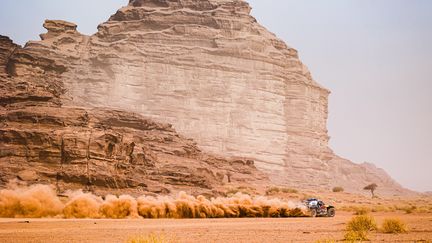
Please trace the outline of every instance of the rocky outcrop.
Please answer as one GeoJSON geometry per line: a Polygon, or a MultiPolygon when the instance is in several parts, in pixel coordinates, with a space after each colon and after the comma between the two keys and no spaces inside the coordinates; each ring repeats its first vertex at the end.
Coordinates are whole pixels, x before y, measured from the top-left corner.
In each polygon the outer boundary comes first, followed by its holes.
{"type": "Polygon", "coordinates": [[[12,40],[11,39],[5,36],[1,36],[0,34],[0,75],[5,76],[8,72],[7,68],[8,66],[8,62],[10,57],[18,47],[18,45],[14,44],[12,40]]]}
{"type": "MultiPolygon", "coordinates": [[[[52,94],[51,105],[62,104],[67,107],[85,107],[93,110],[97,107],[125,110],[146,116],[158,122],[172,124],[182,134],[192,137],[204,151],[231,156],[240,156],[255,160],[258,168],[269,174],[273,183],[302,188],[329,188],[336,184],[358,192],[367,183],[377,183],[389,193],[398,193],[404,190],[383,172],[367,165],[357,165],[336,156],[328,146],[329,137],[326,128],[329,91],[314,81],[305,65],[300,61],[297,52],[264,28],[250,14],[251,7],[243,0],[131,0],[127,6],[120,9],[106,22],[98,26],[98,32],[92,36],[82,35],[76,31],[76,25],[62,21],[47,21],[44,25],[49,33],[41,35],[42,41],[27,43],[26,47],[15,52],[9,59],[9,74],[18,79],[33,79],[40,76],[39,85],[28,84],[27,91],[40,88],[63,91],[52,94]],[[54,87],[61,82],[61,88],[54,87]]],[[[40,102],[25,96],[26,92],[17,93],[12,89],[3,103],[15,102],[18,96],[21,101],[40,102]]]]}
{"type": "Polygon", "coordinates": [[[192,139],[183,138],[168,124],[157,123],[133,113],[98,108],[90,109],[63,106],[59,97],[65,91],[58,78],[61,73],[58,62],[48,58],[44,59],[15,45],[6,38],[1,38],[1,45],[4,50],[15,51],[14,57],[1,58],[2,63],[13,63],[15,72],[9,74],[5,71],[1,72],[0,127],[0,188],[13,180],[29,184],[44,183],[56,185],[59,191],[70,189],[85,189],[99,194],[112,193],[150,193],[167,194],[183,190],[193,194],[204,194],[213,195],[223,193],[225,186],[268,184],[268,177],[256,169],[253,161],[240,158],[227,159],[203,153],[192,139]]]}
{"type": "Polygon", "coordinates": [[[23,108],[0,112],[0,120],[3,124],[0,128],[1,152],[0,156],[2,185],[15,178],[30,183],[54,183],[60,191],[83,188],[91,191],[103,193],[121,191],[140,192],[169,193],[183,190],[193,193],[208,194],[212,195],[223,192],[222,188],[224,184],[239,185],[266,181],[266,177],[255,169],[252,161],[241,159],[230,159],[220,158],[202,153],[193,141],[179,136],[170,125],[154,123],[134,114],[108,110],[87,110],[79,108],[53,107],[21,107],[23,108]]]}
{"type": "Polygon", "coordinates": [[[49,31],[45,34],[41,34],[40,36],[42,40],[53,38],[60,36],[61,34],[78,35],[80,34],[77,31],[77,25],[66,21],[58,20],[46,20],[43,26],[49,31]]]}

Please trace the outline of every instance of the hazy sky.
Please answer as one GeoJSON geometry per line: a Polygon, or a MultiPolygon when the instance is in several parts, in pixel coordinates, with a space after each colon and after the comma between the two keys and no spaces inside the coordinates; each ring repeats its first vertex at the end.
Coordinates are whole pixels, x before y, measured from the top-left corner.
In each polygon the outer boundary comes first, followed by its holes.
{"type": "MultiPolygon", "coordinates": [[[[423,191],[432,190],[432,16],[432,1],[424,0],[249,0],[253,8],[253,15],[266,27],[299,51],[300,57],[309,68],[317,81],[332,91],[330,98],[328,127],[331,138],[331,146],[336,153],[355,162],[371,162],[384,169],[399,182],[409,188],[423,191]]],[[[18,44],[23,44],[28,40],[37,40],[39,34],[45,32],[42,26],[44,19],[62,19],[77,23],[79,31],[86,34],[94,33],[98,24],[104,21],[120,7],[126,4],[128,0],[36,0],[0,0],[0,34],[11,36],[18,44]]]]}

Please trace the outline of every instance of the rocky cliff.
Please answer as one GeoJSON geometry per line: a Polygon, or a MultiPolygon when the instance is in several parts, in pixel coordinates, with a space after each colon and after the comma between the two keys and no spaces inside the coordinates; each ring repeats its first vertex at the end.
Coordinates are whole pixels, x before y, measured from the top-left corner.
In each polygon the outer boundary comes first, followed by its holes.
{"type": "MultiPolygon", "coordinates": [[[[180,134],[193,138],[203,151],[230,156],[245,157],[255,161],[257,167],[268,174],[273,183],[307,188],[343,186],[350,191],[360,191],[364,185],[374,182],[384,191],[393,194],[404,190],[384,172],[370,165],[357,165],[336,156],[328,146],[329,137],[326,128],[328,99],[329,91],[313,80],[308,70],[299,59],[297,52],[264,28],[250,15],[251,7],[244,0],[131,0],[127,6],[120,9],[105,22],[98,26],[98,32],[90,37],[79,33],[75,24],[62,21],[46,21],[44,27],[49,31],[41,36],[41,41],[27,43],[24,48],[11,47],[1,54],[5,72],[10,77],[4,77],[2,83],[14,82],[2,95],[3,113],[14,111],[17,102],[33,105],[47,100],[60,111],[80,106],[97,112],[98,107],[124,110],[143,115],[158,122],[173,124],[180,134]],[[42,95],[35,97],[30,94],[36,90],[42,95]],[[25,79],[27,83],[17,82],[25,79]]],[[[23,117],[15,116],[15,122],[25,121],[23,117]]],[[[99,118],[83,127],[100,123],[99,118]]],[[[6,38],[1,41],[13,45],[6,38]]],[[[24,112],[24,117],[32,117],[24,112]]],[[[11,156],[6,153],[3,158],[11,156]]]]}
{"type": "MultiPolygon", "coordinates": [[[[169,194],[182,190],[192,194],[205,194],[212,195],[223,194],[227,185],[231,187],[240,185],[257,186],[269,183],[267,176],[255,168],[253,161],[240,158],[224,158],[203,153],[193,140],[179,135],[169,124],[157,123],[140,115],[124,111],[98,108],[80,108],[63,105],[61,97],[65,91],[60,75],[68,69],[40,51],[34,52],[21,48],[5,37],[0,37],[0,78],[1,82],[0,99],[0,189],[12,181],[28,184],[42,183],[55,185],[60,192],[70,189],[83,189],[100,194],[113,193],[146,193],[169,194]]],[[[60,25],[64,22],[51,22],[60,25]]]]}

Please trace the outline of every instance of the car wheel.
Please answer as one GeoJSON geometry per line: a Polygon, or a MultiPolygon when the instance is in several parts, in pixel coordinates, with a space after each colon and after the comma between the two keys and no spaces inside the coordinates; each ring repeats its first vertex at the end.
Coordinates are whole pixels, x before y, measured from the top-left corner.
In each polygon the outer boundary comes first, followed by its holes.
{"type": "Polygon", "coordinates": [[[310,211],[311,217],[316,217],[317,215],[317,210],[315,209],[311,209],[310,211]]]}
{"type": "Polygon", "coordinates": [[[335,215],[335,209],[333,208],[329,208],[327,211],[327,216],[330,217],[334,217],[335,215]]]}

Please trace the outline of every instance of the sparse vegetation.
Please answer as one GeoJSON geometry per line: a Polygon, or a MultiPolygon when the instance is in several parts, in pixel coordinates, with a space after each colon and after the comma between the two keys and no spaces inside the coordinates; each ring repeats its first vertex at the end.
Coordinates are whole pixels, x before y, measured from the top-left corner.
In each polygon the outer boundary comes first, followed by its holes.
{"type": "Polygon", "coordinates": [[[251,187],[239,186],[240,187],[232,188],[231,188],[226,191],[226,195],[228,196],[232,196],[238,193],[240,193],[252,196],[257,194],[257,193],[256,189],[251,187]]]}
{"type": "Polygon", "coordinates": [[[408,208],[404,209],[405,213],[408,214],[412,214],[413,213],[415,209],[411,208],[408,208]]]}
{"type": "Polygon", "coordinates": [[[298,190],[297,189],[287,188],[283,188],[280,190],[284,193],[294,193],[292,194],[298,193],[298,190]]]}
{"type": "Polygon", "coordinates": [[[372,195],[372,198],[375,198],[375,194],[374,193],[376,189],[378,186],[377,184],[373,183],[364,187],[364,190],[370,190],[372,195]]]}
{"type": "Polygon", "coordinates": [[[391,212],[402,211],[406,213],[406,214],[419,213],[432,213],[432,207],[423,205],[419,206],[409,205],[397,205],[385,204],[381,204],[377,203],[379,204],[367,204],[363,206],[349,205],[345,205],[341,206],[337,209],[341,210],[339,211],[354,212],[355,215],[364,214],[362,211],[366,210],[368,212],[391,212]]]}
{"type": "Polygon", "coordinates": [[[355,215],[368,215],[366,214],[370,213],[370,209],[369,209],[365,207],[358,207],[355,211],[355,215]]]}
{"type": "Polygon", "coordinates": [[[368,240],[367,236],[370,231],[377,230],[377,225],[375,220],[373,217],[366,215],[360,215],[351,219],[348,223],[346,229],[345,240],[348,241],[352,242],[359,241],[368,240]]]}
{"type": "Polygon", "coordinates": [[[383,223],[382,224],[381,231],[384,233],[394,234],[405,233],[408,231],[407,228],[406,224],[399,219],[385,219],[383,223]]]}
{"type": "Polygon", "coordinates": [[[370,213],[371,212],[388,212],[385,210],[389,210],[387,208],[382,206],[380,207],[374,207],[372,208],[364,206],[355,206],[349,205],[351,206],[343,206],[338,209],[342,211],[353,212],[355,216],[356,215],[366,215],[370,213]]]}
{"type": "Polygon", "coordinates": [[[143,236],[138,236],[132,237],[127,240],[127,243],[171,243],[175,242],[174,240],[170,239],[163,234],[157,234],[151,233],[151,234],[143,236]]]}
{"type": "Polygon", "coordinates": [[[279,193],[292,194],[298,193],[298,190],[290,188],[282,188],[276,187],[272,187],[266,190],[266,195],[274,195],[279,193]]]}
{"type": "Polygon", "coordinates": [[[377,225],[375,220],[372,216],[366,215],[360,215],[355,217],[350,221],[348,222],[347,226],[347,230],[350,231],[372,231],[377,229],[377,225]]]}
{"type": "Polygon", "coordinates": [[[407,206],[403,207],[400,207],[396,209],[403,211],[407,214],[412,214],[414,212],[418,211],[418,208],[415,206],[407,206]]]}
{"type": "Polygon", "coordinates": [[[314,243],[336,243],[336,240],[330,239],[324,239],[320,240],[318,240],[314,243]]]}
{"type": "Polygon", "coordinates": [[[345,235],[344,236],[344,240],[348,242],[353,242],[366,241],[368,240],[367,233],[368,232],[362,231],[347,231],[345,235]]]}
{"type": "Polygon", "coordinates": [[[332,190],[332,191],[337,193],[338,192],[344,192],[344,188],[342,187],[334,187],[332,190]]]}
{"type": "Polygon", "coordinates": [[[388,206],[379,205],[375,206],[371,208],[371,212],[393,212],[396,210],[393,207],[389,206],[388,206]]]}

